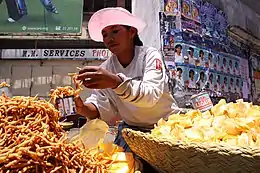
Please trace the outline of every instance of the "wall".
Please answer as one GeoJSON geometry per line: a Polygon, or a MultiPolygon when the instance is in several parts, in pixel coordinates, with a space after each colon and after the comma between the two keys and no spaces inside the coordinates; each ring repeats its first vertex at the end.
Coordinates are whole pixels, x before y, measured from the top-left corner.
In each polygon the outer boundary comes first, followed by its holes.
{"type": "Polygon", "coordinates": [[[146,21],[147,25],[147,27],[140,35],[141,40],[143,41],[144,45],[148,46],[152,46],[158,49],[160,49],[160,41],[159,22],[159,12],[161,8],[161,0],[132,0],[132,13],[136,15],[137,16],[139,16],[146,21]]]}
{"type": "MultiPolygon", "coordinates": [[[[98,65],[102,62],[98,61],[88,62],[84,61],[68,60],[42,60],[44,61],[36,60],[0,60],[0,82],[7,81],[11,86],[11,90],[14,96],[15,95],[30,96],[34,96],[38,94],[39,97],[48,98],[48,95],[51,88],[55,88],[58,86],[63,86],[72,85],[72,80],[67,74],[72,72],[76,72],[76,67],[82,67],[86,65],[98,65]]],[[[90,95],[90,91],[86,89],[81,93],[82,98],[85,98],[90,95]]]]}

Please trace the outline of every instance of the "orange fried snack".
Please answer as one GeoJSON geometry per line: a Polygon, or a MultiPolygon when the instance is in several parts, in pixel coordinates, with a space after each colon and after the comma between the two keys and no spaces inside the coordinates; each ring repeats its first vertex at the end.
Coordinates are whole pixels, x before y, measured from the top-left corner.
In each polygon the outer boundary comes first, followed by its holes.
{"type": "MultiPolygon", "coordinates": [[[[60,114],[54,107],[52,104],[44,100],[39,100],[35,97],[13,97],[11,98],[0,96],[0,173],[13,172],[26,173],[24,172],[55,173],[85,173],[89,172],[98,173],[109,173],[113,170],[120,170],[125,169],[126,163],[131,160],[131,156],[120,153],[113,152],[118,155],[109,155],[105,152],[100,152],[96,149],[86,149],[73,143],[68,143],[67,135],[63,130],[59,124],[58,121],[60,114]],[[115,168],[115,163],[119,163],[119,168],[115,168]],[[124,166],[120,166],[121,163],[124,166]]],[[[116,151],[121,151],[117,149],[116,151]]]]}
{"type": "Polygon", "coordinates": [[[76,87],[76,89],[72,88],[74,87],[69,86],[61,87],[57,87],[50,95],[51,100],[50,98],[50,100],[55,103],[56,99],[59,98],[63,98],[69,96],[75,96],[75,97],[79,96],[79,93],[84,89],[80,86],[82,85],[82,81],[80,81],[76,80],[77,74],[75,73],[70,73],[67,75],[71,76],[74,83],[76,87]]]}

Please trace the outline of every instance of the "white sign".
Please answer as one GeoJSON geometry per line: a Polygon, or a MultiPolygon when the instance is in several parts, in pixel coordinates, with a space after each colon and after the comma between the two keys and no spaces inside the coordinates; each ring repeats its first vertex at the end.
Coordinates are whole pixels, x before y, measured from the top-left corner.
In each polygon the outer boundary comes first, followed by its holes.
{"type": "Polygon", "coordinates": [[[113,54],[107,49],[3,49],[1,54],[1,58],[0,59],[73,59],[78,60],[76,59],[95,60],[105,60],[111,56],[113,54]]]}

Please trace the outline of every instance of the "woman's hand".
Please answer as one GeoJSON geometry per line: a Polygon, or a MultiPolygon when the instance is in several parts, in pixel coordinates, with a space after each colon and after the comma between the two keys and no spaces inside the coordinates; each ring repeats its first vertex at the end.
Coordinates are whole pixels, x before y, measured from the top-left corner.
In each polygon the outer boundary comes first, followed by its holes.
{"type": "MultiPolygon", "coordinates": [[[[83,101],[79,95],[78,96],[74,96],[74,98],[76,109],[77,114],[84,116],[89,119],[94,119],[99,118],[99,113],[97,109],[94,105],[90,103],[85,105],[83,101]]],[[[50,92],[53,93],[54,91],[54,89],[51,89],[50,92]]],[[[56,103],[53,104],[55,104],[55,108],[57,108],[58,107],[56,103]]]]}
{"type": "Polygon", "coordinates": [[[79,76],[78,74],[77,80],[79,80],[83,81],[83,85],[87,88],[94,89],[98,89],[115,88],[119,86],[122,82],[121,78],[118,76],[110,72],[109,71],[98,66],[87,66],[85,67],[79,71],[79,76]]]}
{"type": "MultiPolygon", "coordinates": [[[[84,104],[82,99],[81,99],[79,95],[77,96],[75,96],[74,99],[76,108],[76,112],[81,115],[83,111],[84,104]]],[[[52,89],[51,88],[50,93],[53,93],[54,91],[54,89],[52,89]]],[[[56,103],[55,104],[56,109],[58,107],[56,103]]]]}

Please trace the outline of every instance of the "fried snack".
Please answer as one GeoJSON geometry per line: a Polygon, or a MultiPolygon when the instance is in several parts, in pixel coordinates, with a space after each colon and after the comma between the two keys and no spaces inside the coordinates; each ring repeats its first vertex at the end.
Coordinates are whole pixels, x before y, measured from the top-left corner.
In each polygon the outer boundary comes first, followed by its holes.
{"type": "Polygon", "coordinates": [[[1,82],[3,83],[0,83],[0,88],[5,87],[9,87],[11,86],[7,83],[5,82],[1,82]]]}
{"type": "Polygon", "coordinates": [[[117,161],[111,156],[105,156],[106,153],[101,153],[92,149],[88,150],[67,142],[67,135],[58,123],[58,121],[60,114],[51,103],[43,100],[39,100],[35,97],[17,97],[9,98],[5,96],[0,96],[0,173],[7,173],[5,172],[16,173],[29,172],[46,173],[84,173],[88,172],[101,173],[108,173],[111,165],[117,161]]]}
{"type": "Polygon", "coordinates": [[[52,99],[50,99],[54,104],[56,100],[58,98],[63,98],[69,96],[73,96],[78,97],[80,92],[84,89],[81,87],[82,83],[82,81],[80,81],[76,80],[77,76],[77,74],[75,73],[70,73],[67,75],[71,76],[76,88],[75,90],[73,87],[69,86],[62,87],[58,87],[50,94],[50,98],[52,99]]]}
{"type": "Polygon", "coordinates": [[[239,100],[235,103],[228,103],[224,100],[222,100],[209,111],[202,113],[196,109],[185,114],[175,114],[170,116],[167,121],[161,119],[152,131],[152,135],[161,138],[166,138],[170,140],[176,141],[189,142],[206,142],[221,143],[238,146],[253,146],[260,147],[260,106],[252,105],[252,103],[243,102],[243,100],[239,100]]]}

